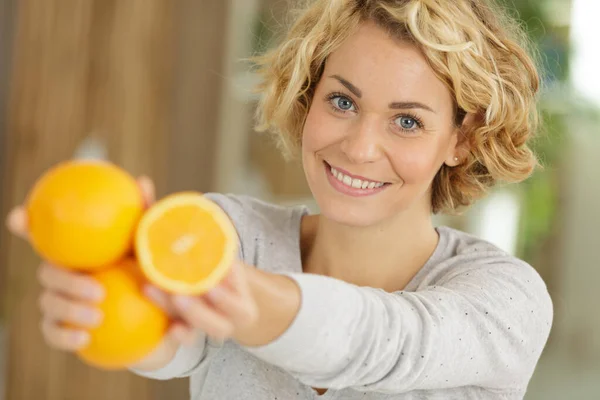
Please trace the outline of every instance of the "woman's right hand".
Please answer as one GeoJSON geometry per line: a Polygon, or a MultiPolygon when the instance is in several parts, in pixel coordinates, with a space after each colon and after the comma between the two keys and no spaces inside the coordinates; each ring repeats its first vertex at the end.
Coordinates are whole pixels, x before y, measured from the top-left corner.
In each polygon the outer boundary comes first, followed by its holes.
{"type": "MultiPolygon", "coordinates": [[[[234,268],[225,280],[223,286],[228,294],[218,309],[199,297],[192,299],[192,307],[182,311],[173,301],[172,296],[157,289],[145,292],[148,298],[165,311],[174,320],[162,343],[149,355],[131,368],[143,371],[153,371],[161,368],[171,361],[181,345],[194,345],[201,333],[223,340],[231,336],[236,326],[242,326],[256,320],[257,314],[250,291],[241,268],[234,268]]],[[[83,273],[74,272],[43,262],[38,271],[38,275],[42,290],[39,300],[42,316],[41,326],[44,338],[51,347],[62,350],[75,351],[84,347],[89,341],[89,335],[86,330],[101,323],[103,316],[94,304],[102,300],[104,294],[102,286],[92,278],[83,273]],[[76,330],[73,325],[81,328],[76,330]]],[[[7,226],[12,233],[27,240],[27,216],[24,207],[17,207],[10,212],[7,221],[7,226]]],[[[154,201],[154,185],[150,179],[143,177],[137,180],[148,208],[154,201]]]]}
{"type": "MultiPolygon", "coordinates": [[[[72,352],[85,347],[91,338],[86,330],[101,324],[103,317],[102,313],[95,305],[103,299],[105,293],[101,284],[86,274],[72,271],[53,265],[47,262],[42,262],[38,269],[37,276],[42,288],[39,298],[39,305],[42,313],[41,328],[44,339],[51,347],[60,350],[72,352]],[[76,329],[73,325],[81,328],[76,329]]],[[[179,345],[169,334],[166,339],[153,354],[141,363],[140,367],[148,370],[157,369],[170,361],[179,345]]],[[[28,236],[28,226],[27,215],[24,207],[20,206],[13,209],[8,216],[6,222],[9,231],[15,235],[27,240],[28,236]]],[[[148,207],[154,200],[154,186],[150,179],[144,177],[137,180],[148,207]]]]}
{"type": "MultiPolygon", "coordinates": [[[[104,293],[103,287],[91,277],[52,265],[43,261],[38,268],[37,275],[42,288],[39,298],[39,305],[42,315],[41,328],[45,341],[53,348],[69,351],[75,351],[86,346],[89,341],[89,335],[84,328],[94,328],[102,322],[103,314],[93,305],[103,299],[104,293]],[[82,327],[82,329],[69,328],[65,325],[82,327]]],[[[7,220],[8,229],[17,236],[27,239],[27,217],[24,207],[17,207],[9,213],[7,220]]]]}
{"type": "Polygon", "coordinates": [[[38,279],[41,285],[42,289],[39,299],[39,305],[42,313],[41,328],[45,340],[52,348],[68,351],[75,351],[84,347],[89,343],[90,338],[86,328],[93,328],[102,323],[103,313],[94,305],[104,298],[104,289],[99,283],[89,276],[53,266],[47,263],[42,263],[38,269],[38,279]],[[75,325],[83,329],[68,328],[75,325]]]}

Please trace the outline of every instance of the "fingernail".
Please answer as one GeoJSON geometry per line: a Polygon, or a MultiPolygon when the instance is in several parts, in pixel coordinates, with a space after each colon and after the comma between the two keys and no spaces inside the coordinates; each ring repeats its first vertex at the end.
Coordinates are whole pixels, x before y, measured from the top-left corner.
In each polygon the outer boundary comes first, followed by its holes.
{"type": "Polygon", "coordinates": [[[77,332],[73,334],[73,340],[76,345],[80,346],[84,346],[88,344],[90,340],[90,336],[89,333],[85,332],[77,332]]]}
{"type": "Polygon", "coordinates": [[[183,310],[189,308],[192,303],[192,299],[190,297],[186,296],[176,295],[178,296],[175,296],[173,301],[177,307],[183,310]]]}
{"type": "Polygon", "coordinates": [[[103,316],[101,312],[97,310],[86,310],[84,311],[83,311],[80,318],[81,318],[82,322],[83,322],[91,326],[98,326],[101,322],[103,318],[103,316]]]}
{"type": "Polygon", "coordinates": [[[85,293],[89,299],[95,301],[101,301],[103,300],[105,296],[105,292],[104,288],[95,284],[91,284],[86,288],[85,293]]]}

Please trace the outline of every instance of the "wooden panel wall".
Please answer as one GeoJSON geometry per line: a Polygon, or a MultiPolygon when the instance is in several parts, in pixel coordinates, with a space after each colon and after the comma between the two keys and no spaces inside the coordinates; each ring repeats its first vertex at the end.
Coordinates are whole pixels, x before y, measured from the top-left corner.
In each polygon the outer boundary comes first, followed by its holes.
{"type": "MultiPolygon", "coordinates": [[[[228,32],[227,30],[231,4],[230,0],[177,0],[177,12],[180,23],[174,28],[177,39],[177,60],[173,73],[176,80],[174,84],[176,91],[172,106],[172,130],[177,135],[170,135],[167,147],[168,153],[167,187],[169,191],[194,189],[205,192],[215,190],[217,136],[219,131],[219,114],[225,81],[230,78],[225,75],[226,68],[225,63],[228,32]]],[[[236,110],[231,110],[235,119],[236,110]]]]}
{"type": "MultiPolygon", "coordinates": [[[[8,94],[10,77],[10,62],[11,56],[14,25],[15,7],[15,0],[0,0],[0,190],[3,186],[4,171],[7,165],[6,154],[6,133],[7,127],[6,123],[8,94]]],[[[2,283],[5,279],[5,271],[0,263],[0,330],[4,317],[4,310],[2,307],[1,295],[2,283]]],[[[0,229],[0,245],[2,242],[2,237],[7,234],[3,229],[0,229]]],[[[0,363],[4,363],[2,356],[5,352],[0,349],[0,363]]],[[[0,373],[5,369],[0,364],[0,373]]],[[[2,376],[0,382],[3,382],[2,376]]],[[[0,198],[2,192],[0,191],[0,198]]]]}
{"type": "MultiPolygon", "coordinates": [[[[220,95],[219,72],[222,64],[223,28],[227,15],[227,1],[202,0],[126,0],[19,0],[17,13],[10,98],[6,128],[6,145],[1,148],[4,158],[1,211],[4,216],[10,207],[22,201],[34,181],[45,169],[59,161],[70,157],[84,138],[93,136],[107,144],[109,158],[136,175],[144,173],[155,178],[159,194],[182,188],[210,189],[213,137],[216,118],[212,101],[220,95]],[[205,160],[200,168],[197,160],[205,160]]],[[[26,243],[5,234],[0,244],[0,298],[7,313],[9,331],[6,400],[120,399],[188,399],[187,380],[154,382],[137,377],[127,372],[107,373],[87,367],[71,355],[51,350],[43,343],[38,327],[40,317],[37,308],[38,286],[35,279],[35,270],[39,261],[26,243]]]]}
{"type": "MultiPolygon", "coordinates": [[[[249,128],[249,155],[250,163],[260,172],[273,196],[273,201],[291,202],[312,197],[310,190],[306,181],[300,158],[292,160],[285,160],[272,137],[267,134],[261,134],[251,133],[249,128]]],[[[262,23],[265,27],[264,31],[268,33],[266,39],[270,42],[263,43],[264,46],[269,47],[279,43],[286,30],[291,24],[292,20],[289,13],[291,2],[283,0],[262,0],[260,11],[262,23]]]]}

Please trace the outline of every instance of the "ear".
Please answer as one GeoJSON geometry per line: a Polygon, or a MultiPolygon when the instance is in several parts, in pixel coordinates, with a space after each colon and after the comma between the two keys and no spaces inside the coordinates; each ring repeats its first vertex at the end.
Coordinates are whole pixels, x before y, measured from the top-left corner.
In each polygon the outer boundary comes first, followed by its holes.
{"type": "Polygon", "coordinates": [[[465,117],[461,126],[455,128],[451,140],[450,144],[448,147],[448,153],[444,163],[450,167],[455,167],[461,164],[469,153],[469,141],[465,132],[469,132],[469,128],[473,123],[475,118],[474,114],[468,113],[465,117]]]}

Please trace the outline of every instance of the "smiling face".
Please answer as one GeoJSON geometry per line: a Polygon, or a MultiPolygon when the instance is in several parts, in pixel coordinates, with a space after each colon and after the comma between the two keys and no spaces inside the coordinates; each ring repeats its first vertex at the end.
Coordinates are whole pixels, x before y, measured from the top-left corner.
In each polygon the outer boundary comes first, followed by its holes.
{"type": "Polygon", "coordinates": [[[411,211],[429,217],[431,200],[430,190],[433,179],[443,163],[456,166],[458,130],[454,124],[454,104],[450,91],[438,78],[416,46],[410,43],[394,39],[373,23],[365,23],[328,58],[323,74],[316,88],[313,99],[304,127],[302,141],[302,159],[309,186],[324,216],[339,223],[355,226],[373,226],[411,211]]]}

